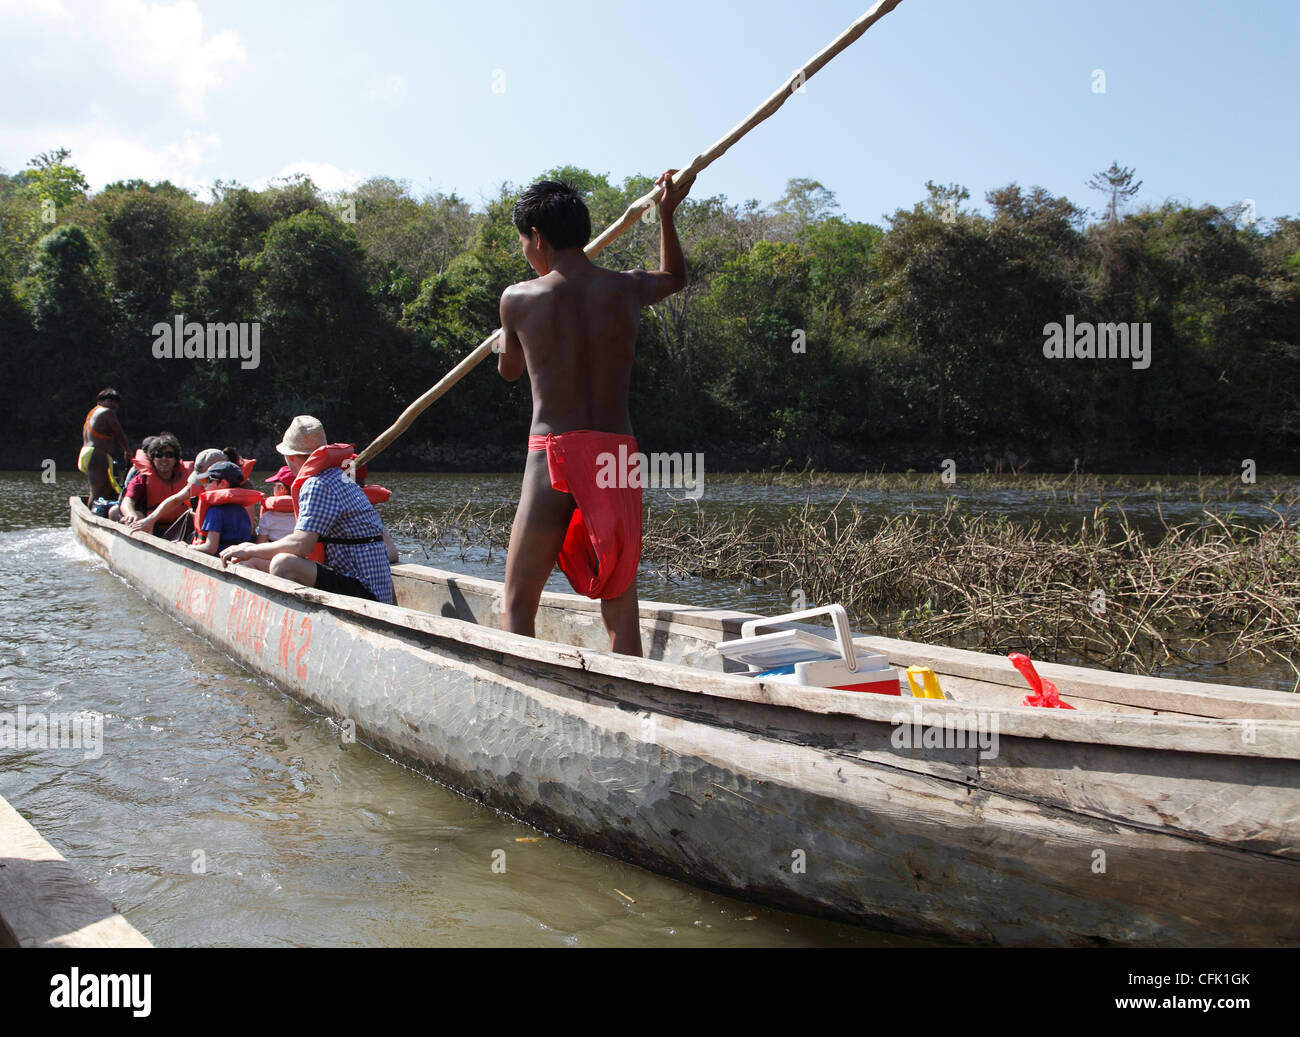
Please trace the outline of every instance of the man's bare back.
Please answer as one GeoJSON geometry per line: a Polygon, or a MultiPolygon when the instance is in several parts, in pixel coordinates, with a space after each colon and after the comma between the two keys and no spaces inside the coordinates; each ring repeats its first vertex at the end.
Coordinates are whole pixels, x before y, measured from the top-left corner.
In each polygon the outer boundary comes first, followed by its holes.
{"type": "MultiPolygon", "coordinates": [[[[528,370],[533,394],[532,436],[559,436],[581,430],[631,437],[628,393],[641,307],[658,301],[686,286],[686,270],[672,215],[690,187],[673,187],[669,170],[658,181],[669,184],[659,205],[661,232],[661,270],[618,273],[595,266],[582,251],[591,233],[585,207],[572,191],[544,181],[526,191],[515,214],[523,254],[540,277],[508,287],[501,300],[502,331],[498,369],[511,382],[528,370]],[[552,227],[549,235],[532,221],[552,227]]],[[[540,447],[529,452],[507,560],[504,625],[508,630],[533,636],[535,616],[541,594],[563,544],[575,507],[574,494],[553,488],[548,452],[540,447]]],[[[641,655],[635,577],[617,597],[602,597],[602,613],[614,652],[641,655]]],[[[635,541],[639,545],[640,521],[638,488],[635,541]]]]}
{"type": "MultiPolygon", "coordinates": [[[[563,273],[556,269],[535,280],[513,285],[502,298],[502,314],[521,350],[530,378],[533,400],[532,434],[562,433],[576,428],[632,434],[627,399],[638,327],[642,284],[629,274],[605,270],[587,261],[585,265],[573,264],[563,273]]],[[[509,345],[498,363],[508,378],[509,345]]]]}

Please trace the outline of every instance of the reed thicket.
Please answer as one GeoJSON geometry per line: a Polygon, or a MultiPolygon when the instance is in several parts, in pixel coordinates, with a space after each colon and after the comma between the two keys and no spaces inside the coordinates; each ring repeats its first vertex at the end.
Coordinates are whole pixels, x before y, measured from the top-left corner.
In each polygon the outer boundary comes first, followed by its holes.
{"type": "MultiPolygon", "coordinates": [[[[808,505],[776,521],[760,521],[753,513],[713,518],[701,509],[648,510],[644,533],[643,565],[666,576],[759,581],[802,592],[807,603],[844,603],[859,628],[890,636],[998,652],[1023,651],[1038,659],[1082,662],[1146,673],[1179,660],[1232,663],[1249,658],[1288,665],[1300,680],[1300,528],[1292,513],[1299,500],[1275,503],[1271,522],[1251,525],[1207,510],[1196,520],[1144,534],[1120,508],[1098,506],[1078,529],[964,513],[951,503],[941,514],[904,513],[882,519],[843,499],[829,510],[808,505]]],[[[513,509],[478,510],[470,506],[405,524],[404,530],[438,546],[506,546],[513,509]]]]}

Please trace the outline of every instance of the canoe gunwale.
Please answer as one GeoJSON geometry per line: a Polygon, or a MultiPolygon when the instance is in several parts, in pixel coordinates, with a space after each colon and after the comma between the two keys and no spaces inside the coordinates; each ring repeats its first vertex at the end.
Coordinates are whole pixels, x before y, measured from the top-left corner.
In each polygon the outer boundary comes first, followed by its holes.
{"type": "MultiPolygon", "coordinates": [[[[408,598],[434,613],[329,594],[219,561],[92,516],[76,501],[71,514],[76,535],[160,609],[323,713],[353,719],[360,741],[496,809],[595,850],[731,895],[854,922],[924,932],[975,942],[1197,943],[1238,931],[1254,942],[1300,942],[1300,907],[1277,911],[1300,875],[1291,805],[1300,782],[1300,723],[1256,721],[1256,744],[1245,743],[1237,720],[990,707],[1001,723],[1002,754],[983,761],[975,748],[893,753],[890,728],[916,708],[931,718],[974,721],[982,708],[973,700],[950,702],[859,695],[762,683],[740,676],[522,637],[488,626],[500,584],[419,566],[395,566],[395,576],[432,583],[433,597],[407,584],[408,598]],[[220,617],[256,596],[272,604],[272,625],[312,621],[322,652],[308,675],[276,672],[264,640],[258,649],[220,617]],[[1217,898],[1219,888],[1261,890],[1274,909],[1257,911],[1237,929],[1217,898]],[[790,877],[788,841],[837,864],[816,880],[790,877]],[[203,595],[220,594],[218,620],[177,595],[190,585],[185,570],[205,573],[203,595]],[[1173,869],[1189,887],[1177,895],[1149,892],[1144,876],[1173,869]],[[1097,846],[1127,865],[1099,878],[1090,867],[1097,846]],[[357,657],[357,674],[341,684],[330,665],[342,655],[357,657]],[[980,905],[972,889],[998,890],[1009,906],[980,905]],[[1220,794],[1232,797],[1219,819],[1220,794]]],[[[686,612],[697,631],[671,644],[674,659],[709,643],[714,627],[748,615],[648,603],[642,617],[686,612]]],[[[552,593],[543,605],[591,613],[591,604],[552,593]]]]}
{"type": "MultiPolygon", "coordinates": [[[[762,682],[746,677],[542,640],[409,608],[324,592],[245,567],[228,567],[209,555],[144,534],[131,534],[120,524],[91,514],[78,496],[69,502],[74,520],[173,559],[180,566],[205,570],[223,579],[233,579],[285,595],[308,607],[324,609],[345,621],[453,642],[483,652],[510,656],[523,663],[542,663],[584,671],[621,681],[647,683],[718,698],[879,723],[911,723],[915,709],[938,723],[975,723],[982,716],[997,715],[1000,736],[1168,751],[1285,759],[1300,758],[1300,720],[1116,714],[881,696],[762,682]],[[1247,720],[1251,741],[1243,737],[1247,720]]],[[[683,614],[693,625],[758,618],[751,614],[644,602],[641,610],[683,614]]],[[[455,584],[469,582],[500,588],[494,581],[408,563],[393,567],[396,575],[455,584]]],[[[574,596],[547,592],[542,604],[588,611],[599,605],[574,596]]],[[[942,650],[990,663],[998,658],[958,649],[942,650]]],[[[868,649],[885,638],[856,637],[854,642],[868,649]]],[[[1261,689],[1242,689],[1266,695],[1290,696],[1261,689]]],[[[892,642],[894,653],[911,642],[892,642]]],[[[1196,690],[1196,682],[1170,681],[1196,690]]],[[[930,651],[935,646],[916,644],[917,650],[930,651]]],[[[1038,668],[1046,675],[1052,671],[1046,663],[1038,668]]]]}

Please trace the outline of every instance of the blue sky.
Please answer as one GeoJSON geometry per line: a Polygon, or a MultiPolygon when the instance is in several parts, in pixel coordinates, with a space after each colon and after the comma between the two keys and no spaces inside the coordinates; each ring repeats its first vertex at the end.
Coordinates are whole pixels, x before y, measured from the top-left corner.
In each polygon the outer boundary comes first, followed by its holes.
{"type": "MultiPolygon", "coordinates": [[[[504,182],[524,183],[546,168],[569,163],[621,178],[681,165],[721,136],[869,6],[870,0],[615,3],[572,0],[433,3],[379,0],[303,4],[255,0],[0,0],[0,169],[16,173],[37,152],[66,145],[95,188],[120,177],[166,178],[199,190],[217,179],[255,185],[301,170],[332,191],[374,174],[410,181],[413,192],[453,191],[477,205],[504,182]]],[[[1166,0],[1021,0],[903,0],[899,7],[702,176],[696,193],[773,202],[791,177],[812,177],[836,193],[847,218],[874,222],[923,198],[925,180],[964,184],[978,205],[987,191],[1015,180],[1099,209],[1102,200],[1083,183],[1116,159],[1145,181],[1137,204],[1254,202],[1260,219],[1300,214],[1300,140],[1295,93],[1300,4],[1293,0],[1204,5],[1166,0]]]]}

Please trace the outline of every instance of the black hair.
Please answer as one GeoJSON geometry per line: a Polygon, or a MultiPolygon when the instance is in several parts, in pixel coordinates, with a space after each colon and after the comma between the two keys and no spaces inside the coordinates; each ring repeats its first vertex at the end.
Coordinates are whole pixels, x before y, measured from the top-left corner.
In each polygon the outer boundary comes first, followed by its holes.
{"type": "Polygon", "coordinates": [[[154,438],[147,452],[147,456],[151,459],[169,447],[176,452],[178,464],[183,455],[180,444],[176,436],[169,432],[163,432],[154,438]]]}
{"type": "Polygon", "coordinates": [[[591,237],[591,223],[589,211],[577,190],[565,182],[545,180],[533,184],[525,190],[512,210],[512,221],[521,234],[528,235],[535,226],[555,250],[586,246],[591,237]]]}
{"type": "Polygon", "coordinates": [[[221,452],[225,455],[226,459],[232,463],[238,466],[242,460],[241,456],[235,448],[229,446],[221,449],[221,452]]]}
{"type": "Polygon", "coordinates": [[[96,397],[96,403],[102,403],[107,400],[121,403],[121,396],[115,388],[108,387],[101,390],[96,397]]]}

